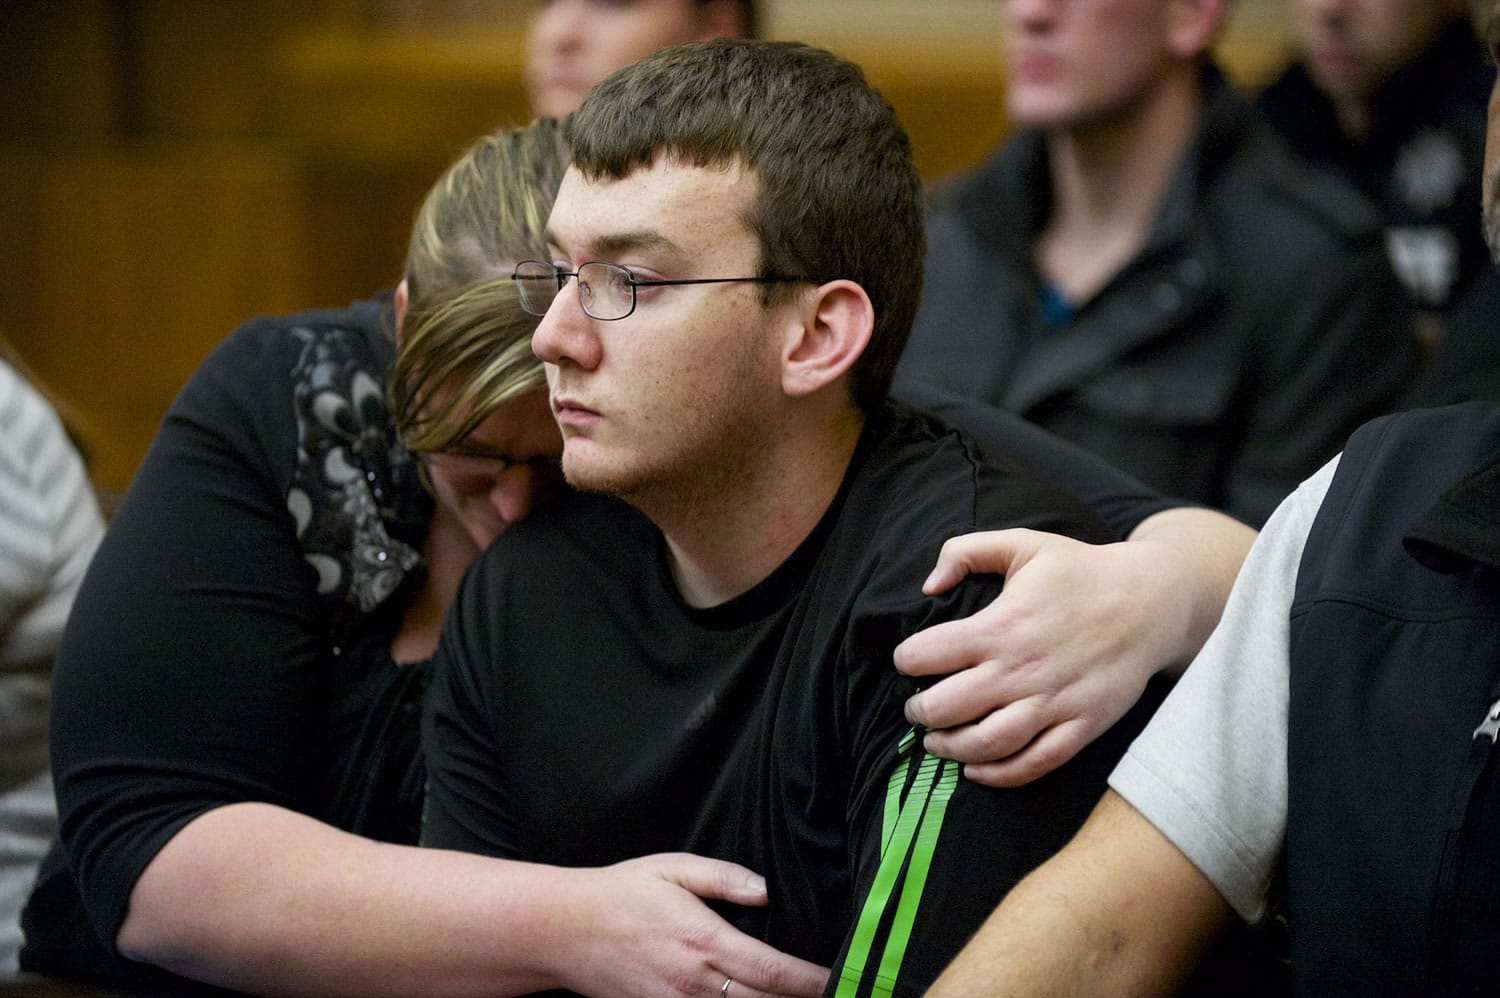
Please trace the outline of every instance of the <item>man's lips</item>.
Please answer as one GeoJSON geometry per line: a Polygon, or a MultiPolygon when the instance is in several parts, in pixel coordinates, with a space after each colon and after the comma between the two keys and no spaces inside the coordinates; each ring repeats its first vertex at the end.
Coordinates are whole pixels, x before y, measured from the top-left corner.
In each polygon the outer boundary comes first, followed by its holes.
{"type": "Polygon", "coordinates": [[[578,423],[598,419],[601,414],[596,410],[585,405],[579,400],[564,396],[553,399],[551,405],[555,416],[559,423],[578,423]]]}
{"type": "Polygon", "coordinates": [[[1327,72],[1344,73],[1359,64],[1359,57],[1353,49],[1338,44],[1324,43],[1312,47],[1311,54],[1312,59],[1327,72]]]}
{"type": "Polygon", "coordinates": [[[1059,59],[1047,52],[1032,49],[1020,51],[1014,54],[1011,60],[1011,71],[1013,76],[1032,82],[1045,82],[1057,75],[1061,64],[1059,59]]]}
{"type": "Polygon", "coordinates": [[[576,90],[589,88],[583,83],[584,77],[583,72],[568,67],[544,66],[531,69],[531,85],[551,89],[576,90]]]}

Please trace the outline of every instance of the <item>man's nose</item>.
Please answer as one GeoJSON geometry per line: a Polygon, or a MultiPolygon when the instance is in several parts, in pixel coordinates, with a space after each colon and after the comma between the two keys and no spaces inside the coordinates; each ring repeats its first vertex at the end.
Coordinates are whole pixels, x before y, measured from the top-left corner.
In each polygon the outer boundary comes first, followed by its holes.
{"type": "Polygon", "coordinates": [[[597,366],[599,359],[599,342],[593,327],[595,321],[586,314],[578,297],[578,281],[572,278],[559,290],[531,338],[533,353],[545,363],[556,365],[568,363],[587,369],[597,366]]]}
{"type": "Polygon", "coordinates": [[[576,44],[582,19],[586,16],[581,9],[583,5],[573,0],[555,0],[535,15],[530,28],[533,41],[548,49],[559,50],[576,44]]]}

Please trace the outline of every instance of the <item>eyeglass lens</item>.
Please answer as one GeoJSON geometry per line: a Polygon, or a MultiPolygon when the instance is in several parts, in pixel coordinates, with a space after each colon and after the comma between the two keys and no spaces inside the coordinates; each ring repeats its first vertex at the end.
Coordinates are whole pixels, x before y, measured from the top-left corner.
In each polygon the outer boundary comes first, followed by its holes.
{"type": "Polygon", "coordinates": [[[518,264],[512,276],[518,290],[522,308],[530,314],[538,316],[544,315],[559,291],[561,282],[557,268],[550,264],[529,261],[518,264]]]}
{"type": "Polygon", "coordinates": [[[619,319],[629,314],[634,308],[634,290],[628,270],[613,264],[594,262],[582,264],[574,276],[551,265],[528,262],[518,265],[514,273],[523,308],[533,315],[544,315],[569,275],[577,277],[580,302],[586,313],[600,320],[619,319]]]}

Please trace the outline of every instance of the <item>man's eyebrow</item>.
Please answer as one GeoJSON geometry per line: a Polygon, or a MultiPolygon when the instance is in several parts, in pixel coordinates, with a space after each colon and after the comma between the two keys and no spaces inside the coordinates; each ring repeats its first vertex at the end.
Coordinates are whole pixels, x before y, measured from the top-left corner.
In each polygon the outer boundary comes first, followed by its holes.
{"type": "MultiPolygon", "coordinates": [[[[609,257],[629,251],[656,250],[682,255],[682,250],[677,244],[660,233],[648,230],[630,232],[612,233],[597,237],[586,244],[586,256],[604,258],[607,263],[609,257]]],[[[550,230],[545,234],[549,247],[559,251],[563,250],[563,243],[550,230]]]]}
{"type": "Polygon", "coordinates": [[[609,234],[594,241],[591,248],[597,254],[610,255],[633,250],[662,250],[681,253],[679,247],[660,233],[648,231],[609,234]]]}

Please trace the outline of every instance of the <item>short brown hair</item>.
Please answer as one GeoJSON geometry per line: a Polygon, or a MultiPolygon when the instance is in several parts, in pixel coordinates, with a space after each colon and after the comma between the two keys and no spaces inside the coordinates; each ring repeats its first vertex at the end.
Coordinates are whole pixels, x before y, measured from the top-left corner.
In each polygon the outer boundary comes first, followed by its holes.
{"type": "Polygon", "coordinates": [[[545,386],[544,368],[531,352],[530,339],[538,320],[522,311],[509,271],[518,259],[546,257],[545,223],[567,162],[567,148],[558,122],[542,118],[525,128],[497,130],[476,142],[441,177],[428,194],[416,218],[407,258],[408,302],[397,356],[386,391],[395,429],[409,448],[418,451],[439,451],[453,447],[502,403],[545,386]]]}
{"type": "MultiPolygon", "coordinates": [[[[760,273],[801,275],[819,281],[847,278],[861,285],[874,303],[875,325],[870,344],[850,372],[854,402],[868,412],[885,398],[896,363],[909,334],[920,292],[925,251],[923,194],[908,138],[887,101],[867,83],[859,67],[828,52],[799,43],[723,39],[669,48],[615,73],[595,87],[565,127],[576,167],[588,178],[622,178],[665,153],[698,167],[740,162],[755,172],[760,188],[746,221],[761,243],[760,273]]],[[[769,285],[762,290],[765,304],[796,293],[795,285],[769,285]]]]}

